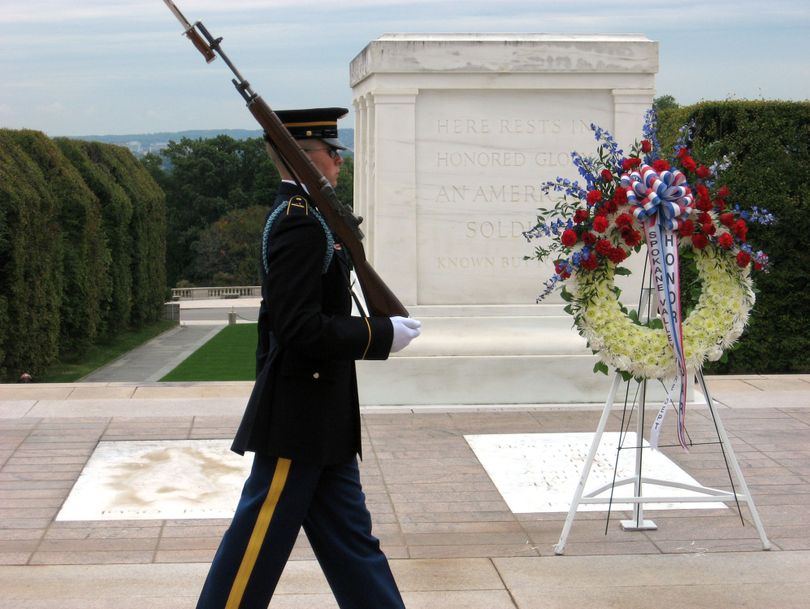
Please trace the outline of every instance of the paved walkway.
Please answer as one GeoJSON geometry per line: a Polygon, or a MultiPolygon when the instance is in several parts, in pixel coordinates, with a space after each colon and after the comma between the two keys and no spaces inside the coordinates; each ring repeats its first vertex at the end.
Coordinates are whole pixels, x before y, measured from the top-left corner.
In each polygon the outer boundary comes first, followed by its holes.
{"type": "Polygon", "coordinates": [[[225,300],[189,300],[180,302],[180,325],[162,334],[84,377],[80,382],[149,382],[158,381],[209,340],[228,323],[229,313],[236,313],[236,323],[255,323],[258,316],[260,299],[252,298],[225,300]]]}
{"type": "Polygon", "coordinates": [[[98,369],[81,379],[81,382],[147,382],[158,381],[172,370],[221,330],[224,325],[199,325],[183,324],[163,333],[140,346],[126,353],[112,362],[98,369]]]}
{"type": "MultiPolygon", "coordinates": [[[[410,609],[671,608],[807,608],[810,595],[810,512],[810,376],[711,378],[707,379],[774,548],[764,553],[749,514],[743,507],[744,527],[733,509],[648,511],[659,527],[657,531],[625,532],[617,525],[623,514],[613,514],[606,536],[604,512],[580,512],[574,524],[564,557],[553,556],[565,513],[513,514],[465,440],[466,434],[593,432],[602,409],[597,405],[525,408],[520,410],[450,409],[443,411],[366,409],[363,416],[365,455],[361,470],[375,526],[410,609]]],[[[99,441],[228,438],[234,432],[250,383],[167,384],[85,383],[69,385],[0,385],[0,565],[0,609],[190,609],[227,520],[54,521],[59,510],[99,441]]],[[[305,540],[300,538],[271,609],[336,608],[305,540]]],[[[665,453],[703,484],[725,488],[728,482],[717,444],[696,446],[690,453],[665,448],[665,453]]],[[[696,442],[712,438],[715,430],[707,409],[697,406],[689,413],[689,431],[696,442]]],[[[618,429],[619,413],[613,413],[610,428],[618,429]]]]}

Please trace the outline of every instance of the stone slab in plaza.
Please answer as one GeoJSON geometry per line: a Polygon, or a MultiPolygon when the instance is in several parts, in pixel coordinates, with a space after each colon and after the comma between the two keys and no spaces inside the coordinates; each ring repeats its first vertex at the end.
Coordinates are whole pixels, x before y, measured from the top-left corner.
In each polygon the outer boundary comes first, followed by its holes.
{"type": "MultiPolygon", "coordinates": [[[[603,401],[610,381],[590,376],[595,359],[573,328],[556,293],[540,306],[533,303],[552,271],[551,264],[523,259],[534,251],[521,234],[533,226],[537,209],[553,206],[552,200],[540,190],[543,182],[560,177],[578,178],[569,153],[573,150],[592,155],[596,146],[590,126],[592,122],[612,132],[625,148],[639,137],[645,112],[652,103],[658,60],[657,43],[638,35],[442,34],[388,34],[370,43],[350,64],[355,110],[355,208],[365,219],[368,259],[414,315],[425,321],[424,336],[384,370],[398,379],[435,378],[440,393],[409,396],[410,403],[478,403],[495,400],[500,403],[603,401]],[[481,388],[497,386],[498,396],[481,396],[481,388]]],[[[360,373],[379,380],[379,392],[372,387],[373,403],[401,400],[373,365],[364,365],[360,373]]],[[[640,272],[620,286],[632,303],[639,292],[640,272]]]]}

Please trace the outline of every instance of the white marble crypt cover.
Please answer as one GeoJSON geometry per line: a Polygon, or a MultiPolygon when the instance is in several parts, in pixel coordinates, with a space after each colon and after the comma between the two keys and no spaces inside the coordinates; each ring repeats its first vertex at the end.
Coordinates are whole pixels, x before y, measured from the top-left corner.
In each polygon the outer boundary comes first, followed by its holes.
{"type": "MultiPolygon", "coordinates": [[[[567,512],[574,495],[594,434],[582,433],[502,434],[468,435],[465,438],[513,513],[567,512]]],[[[611,481],[616,463],[616,449],[620,433],[604,433],[585,487],[585,494],[611,481]]],[[[659,451],[644,449],[642,476],[667,481],[698,485],[697,481],[659,451]]],[[[701,496],[695,492],[646,484],[643,488],[643,496],[658,497],[701,496]]],[[[724,508],[724,504],[718,502],[694,503],[643,504],[646,509],[695,509],[724,508]]],[[[615,480],[633,477],[635,450],[622,450],[615,480]]],[[[632,504],[620,503],[619,498],[633,496],[632,484],[615,488],[612,510],[632,510],[632,504]]],[[[579,510],[608,510],[607,504],[580,504],[579,510]]],[[[623,444],[626,448],[635,446],[635,433],[627,433],[623,444]]],[[[608,491],[599,496],[610,496],[608,491]]]]}
{"type": "Polygon", "coordinates": [[[240,456],[230,451],[231,440],[161,440],[100,442],[79,477],[56,520],[119,520],[232,518],[242,486],[252,464],[252,458],[240,456]]]}

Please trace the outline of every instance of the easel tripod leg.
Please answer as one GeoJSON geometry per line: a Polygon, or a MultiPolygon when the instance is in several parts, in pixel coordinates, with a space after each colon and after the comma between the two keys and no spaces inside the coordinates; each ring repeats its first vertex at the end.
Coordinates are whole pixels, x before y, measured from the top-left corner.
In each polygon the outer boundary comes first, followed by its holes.
{"type": "Polygon", "coordinates": [[[702,371],[698,369],[696,376],[705,397],[719,437],[721,445],[728,454],[727,464],[730,463],[733,468],[735,476],[742,490],[744,500],[747,504],[762,544],[763,550],[771,550],[771,545],[766,534],[753,499],[742,472],[730,441],[727,434],[724,426],[715,408],[713,399],[707,387],[702,371]]]}
{"type": "MultiPolygon", "coordinates": [[[[634,497],[641,497],[643,490],[643,474],[642,470],[643,452],[643,437],[645,422],[647,380],[643,379],[640,384],[640,396],[638,410],[636,433],[635,463],[634,476],[634,497]]],[[[634,531],[657,530],[657,526],[653,520],[645,520],[643,502],[639,501],[633,504],[633,518],[619,521],[624,531],[634,531]]]]}
{"type": "Polygon", "coordinates": [[[597,451],[608,420],[621,379],[621,375],[616,372],[608,398],[606,402],[586,460],[583,466],[579,482],[570,506],[566,520],[559,540],[555,548],[555,554],[559,555],[563,554],[569,533],[585,488],[586,483],[597,451]]]}

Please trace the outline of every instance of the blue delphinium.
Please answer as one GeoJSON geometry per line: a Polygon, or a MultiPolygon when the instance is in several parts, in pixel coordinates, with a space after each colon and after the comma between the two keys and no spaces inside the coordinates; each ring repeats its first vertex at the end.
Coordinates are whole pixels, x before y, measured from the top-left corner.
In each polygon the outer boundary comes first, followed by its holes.
{"type": "Polygon", "coordinates": [[[585,198],[587,191],[581,187],[576,180],[571,180],[567,178],[558,177],[553,181],[547,181],[541,185],[541,191],[547,194],[551,191],[560,192],[564,192],[566,196],[576,199],[581,199],[585,198]]]}
{"type": "Polygon", "coordinates": [[[571,153],[572,162],[586,183],[587,190],[591,190],[595,188],[598,171],[596,167],[597,160],[592,157],[584,157],[575,151],[571,153]]]}
{"type": "Polygon", "coordinates": [[[651,152],[646,155],[645,161],[650,164],[653,159],[660,158],[660,145],[657,136],[657,114],[655,108],[650,108],[645,114],[642,130],[643,138],[651,142],[651,152]]]}
{"type": "Polygon", "coordinates": [[[614,174],[619,175],[621,172],[622,161],[624,157],[624,153],[611,133],[595,124],[591,122],[590,127],[594,134],[595,139],[600,145],[600,155],[603,161],[614,174]]]}
{"type": "Polygon", "coordinates": [[[740,211],[740,205],[736,203],[734,209],[741,215],[739,216],[751,223],[755,223],[765,225],[769,225],[773,224],[777,221],[775,216],[765,208],[761,208],[754,206],[750,212],[740,211]]]}
{"type": "Polygon", "coordinates": [[[678,158],[678,154],[680,150],[685,148],[688,149],[692,145],[693,135],[696,125],[695,121],[693,118],[689,123],[682,125],[679,129],[677,138],[673,148],[673,155],[672,159],[673,161],[678,158]]]}

